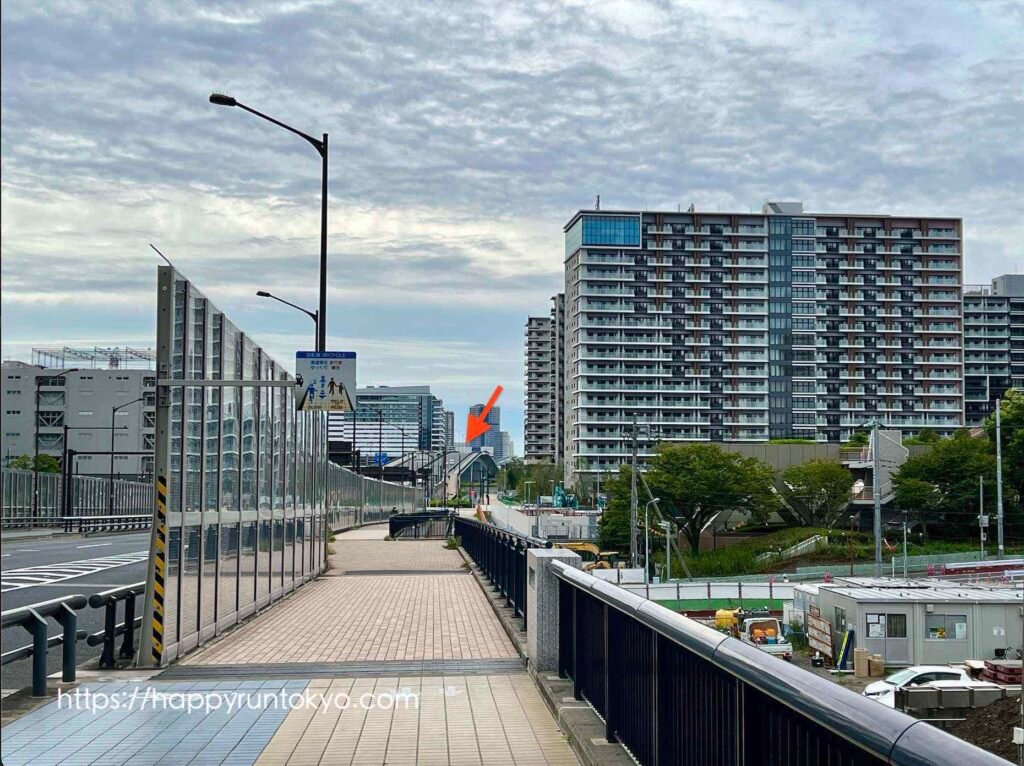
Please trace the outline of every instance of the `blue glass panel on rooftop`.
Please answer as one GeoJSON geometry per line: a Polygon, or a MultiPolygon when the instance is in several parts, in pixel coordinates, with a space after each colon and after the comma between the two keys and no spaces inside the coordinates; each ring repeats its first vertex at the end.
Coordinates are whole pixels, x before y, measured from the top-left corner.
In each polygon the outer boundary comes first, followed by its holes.
{"type": "Polygon", "coordinates": [[[640,247],[640,216],[595,216],[583,215],[582,246],[613,246],[640,247]]]}

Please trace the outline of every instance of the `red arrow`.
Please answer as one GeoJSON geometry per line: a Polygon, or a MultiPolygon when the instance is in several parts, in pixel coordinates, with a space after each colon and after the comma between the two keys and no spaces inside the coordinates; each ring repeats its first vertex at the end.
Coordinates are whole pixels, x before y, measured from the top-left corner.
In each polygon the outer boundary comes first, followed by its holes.
{"type": "Polygon", "coordinates": [[[479,415],[468,414],[467,419],[466,436],[465,441],[467,444],[490,429],[490,425],[486,421],[487,416],[499,397],[503,389],[499,384],[495,389],[479,415]]]}

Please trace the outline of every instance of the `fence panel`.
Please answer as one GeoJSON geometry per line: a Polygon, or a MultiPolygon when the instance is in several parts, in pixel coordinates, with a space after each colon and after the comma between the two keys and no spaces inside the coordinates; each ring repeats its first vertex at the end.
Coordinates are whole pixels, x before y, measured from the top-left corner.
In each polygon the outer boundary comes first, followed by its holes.
{"type": "Polygon", "coordinates": [[[115,479],[112,484],[109,477],[76,475],[72,477],[69,503],[65,503],[64,490],[65,481],[63,475],[41,472],[38,477],[39,496],[38,507],[34,508],[33,498],[35,485],[34,472],[3,468],[2,473],[2,526],[7,527],[38,526],[59,526],[64,516],[123,516],[151,513],[153,505],[153,484],[115,479]]]}

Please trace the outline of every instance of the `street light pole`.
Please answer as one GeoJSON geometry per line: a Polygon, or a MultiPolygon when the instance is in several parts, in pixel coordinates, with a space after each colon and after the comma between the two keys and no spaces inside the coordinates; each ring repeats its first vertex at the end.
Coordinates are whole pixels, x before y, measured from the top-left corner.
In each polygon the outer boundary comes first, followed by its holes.
{"type": "Polygon", "coordinates": [[[259,297],[270,298],[304,313],[311,318],[314,323],[315,329],[315,350],[324,350],[319,348],[319,326],[318,313],[315,311],[310,311],[264,290],[260,290],[255,294],[259,297]]]}
{"type": "Polygon", "coordinates": [[[317,331],[317,351],[326,351],[327,289],[327,217],[328,195],[328,133],[322,134],[322,139],[317,139],[282,122],[247,106],[230,96],[215,93],[210,95],[209,101],[216,105],[239,108],[287,130],[307,141],[317,150],[322,159],[320,257],[319,292],[319,301],[317,331]]]}
{"type": "Polygon", "coordinates": [[[649,557],[650,551],[649,528],[649,509],[651,505],[658,502],[660,498],[654,498],[646,504],[645,509],[644,536],[645,534],[644,563],[644,567],[645,583],[649,583],[650,579],[650,564],[649,557]]]}
{"type": "Polygon", "coordinates": [[[111,424],[111,450],[109,472],[109,492],[108,515],[114,515],[114,464],[116,447],[115,446],[116,429],[115,427],[116,413],[120,410],[133,404],[143,401],[144,397],[139,398],[121,405],[112,407],[111,424]]]}

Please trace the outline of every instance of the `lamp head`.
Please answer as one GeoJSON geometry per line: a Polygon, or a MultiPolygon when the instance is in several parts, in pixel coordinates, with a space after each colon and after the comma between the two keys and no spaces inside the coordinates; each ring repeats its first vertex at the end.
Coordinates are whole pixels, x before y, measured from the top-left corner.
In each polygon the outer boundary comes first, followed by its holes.
{"type": "Polygon", "coordinates": [[[271,297],[271,295],[269,292],[262,290],[258,290],[256,294],[257,294],[258,297],[271,297]]]}
{"type": "Polygon", "coordinates": [[[217,105],[232,107],[237,106],[237,102],[235,98],[219,93],[212,93],[209,98],[210,103],[217,105]]]}

